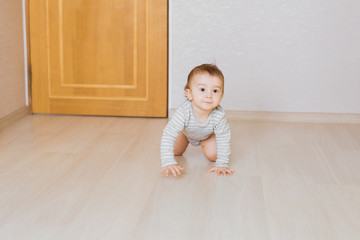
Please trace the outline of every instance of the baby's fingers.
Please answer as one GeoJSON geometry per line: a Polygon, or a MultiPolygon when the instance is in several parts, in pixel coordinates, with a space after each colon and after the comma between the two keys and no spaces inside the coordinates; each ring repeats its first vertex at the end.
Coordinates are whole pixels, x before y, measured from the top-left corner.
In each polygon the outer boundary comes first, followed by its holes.
{"type": "Polygon", "coordinates": [[[174,177],[175,176],[176,177],[177,176],[176,173],[178,171],[176,167],[170,167],[170,169],[174,177]]]}
{"type": "Polygon", "coordinates": [[[180,169],[181,171],[185,169],[179,166],[178,166],[174,168],[176,169],[176,171],[180,177],[181,174],[180,169]]]}
{"type": "Polygon", "coordinates": [[[227,168],[224,168],[214,167],[206,171],[209,172],[214,172],[219,176],[223,174],[225,176],[227,176],[228,173],[230,176],[234,175],[232,174],[236,172],[235,171],[231,169],[227,168]]]}
{"type": "Polygon", "coordinates": [[[228,171],[231,177],[235,172],[235,170],[229,169],[228,171]]]}
{"type": "Polygon", "coordinates": [[[169,169],[167,168],[163,168],[162,170],[161,168],[160,175],[162,175],[165,171],[165,176],[168,176],[169,172],[169,169]]]}

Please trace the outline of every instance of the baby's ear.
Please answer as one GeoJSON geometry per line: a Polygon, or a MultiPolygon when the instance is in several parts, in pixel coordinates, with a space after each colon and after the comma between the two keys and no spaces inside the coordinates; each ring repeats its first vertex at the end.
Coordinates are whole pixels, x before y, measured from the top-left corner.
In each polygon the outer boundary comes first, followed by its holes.
{"type": "Polygon", "coordinates": [[[186,89],[185,91],[187,99],[190,101],[192,100],[192,96],[191,91],[190,89],[186,89]]]}

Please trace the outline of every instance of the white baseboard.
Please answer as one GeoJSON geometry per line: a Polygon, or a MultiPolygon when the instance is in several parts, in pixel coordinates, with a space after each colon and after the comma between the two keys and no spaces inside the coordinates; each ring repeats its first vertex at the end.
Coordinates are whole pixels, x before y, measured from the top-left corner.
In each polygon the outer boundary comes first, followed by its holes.
{"type": "Polygon", "coordinates": [[[331,113],[297,113],[275,112],[263,112],[241,111],[226,111],[228,119],[238,120],[261,121],[266,121],[289,122],[301,122],[324,123],[349,123],[360,124],[360,114],[331,113]]]}
{"type": "Polygon", "coordinates": [[[25,116],[30,114],[30,112],[29,108],[25,106],[19,109],[8,115],[1,118],[0,119],[0,129],[5,127],[9,125],[19,119],[25,116]]]}
{"type": "MultiPolygon", "coordinates": [[[[333,113],[304,113],[270,112],[246,111],[226,111],[227,118],[230,120],[256,121],[262,121],[285,122],[296,122],[319,123],[343,123],[360,124],[360,114],[333,113]]],[[[169,114],[170,118],[175,111],[175,109],[170,109],[169,114]]]]}

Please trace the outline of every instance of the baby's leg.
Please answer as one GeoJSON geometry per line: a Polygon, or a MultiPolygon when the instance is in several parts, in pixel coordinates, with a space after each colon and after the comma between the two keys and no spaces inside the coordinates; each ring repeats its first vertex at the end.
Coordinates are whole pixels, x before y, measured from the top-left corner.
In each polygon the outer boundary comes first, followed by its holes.
{"type": "Polygon", "coordinates": [[[217,156],[216,137],[214,133],[210,136],[210,137],[204,140],[200,141],[200,144],[202,148],[202,150],[205,156],[211,161],[216,161],[217,157],[217,156]]]}
{"type": "Polygon", "coordinates": [[[179,135],[175,143],[174,148],[174,155],[179,156],[181,156],[185,151],[189,143],[189,142],[186,136],[180,131],[179,135]]]}

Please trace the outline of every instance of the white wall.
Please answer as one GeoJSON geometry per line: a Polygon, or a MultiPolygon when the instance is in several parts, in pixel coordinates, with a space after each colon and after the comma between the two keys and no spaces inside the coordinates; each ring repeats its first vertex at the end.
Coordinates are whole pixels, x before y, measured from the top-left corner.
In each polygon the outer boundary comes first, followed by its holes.
{"type": "Polygon", "coordinates": [[[10,1],[11,0],[4,1],[0,0],[0,118],[4,117],[20,109],[25,107],[25,97],[24,68],[23,35],[22,0],[10,1]]]}
{"type": "Polygon", "coordinates": [[[360,113],[360,0],[275,0],[268,1],[250,0],[229,0],[225,1],[213,0],[171,0],[170,17],[171,38],[170,81],[170,108],[175,108],[185,100],[183,90],[188,73],[194,66],[215,60],[225,75],[225,95],[221,105],[228,110],[297,112],[360,113]]]}

